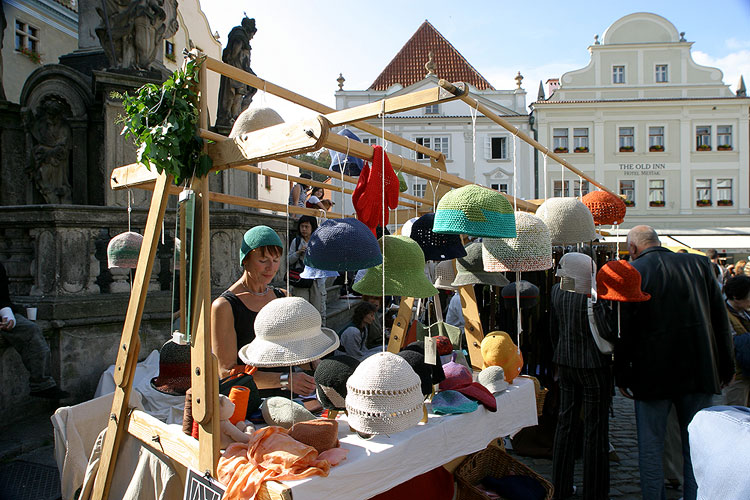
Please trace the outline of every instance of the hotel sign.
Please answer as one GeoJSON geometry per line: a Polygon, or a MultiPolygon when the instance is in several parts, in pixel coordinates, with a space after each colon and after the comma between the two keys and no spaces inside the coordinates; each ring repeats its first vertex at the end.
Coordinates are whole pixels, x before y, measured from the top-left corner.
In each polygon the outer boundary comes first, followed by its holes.
{"type": "Polygon", "coordinates": [[[619,163],[619,169],[625,176],[633,176],[644,175],[649,176],[660,175],[666,168],[666,163],[619,163]]]}

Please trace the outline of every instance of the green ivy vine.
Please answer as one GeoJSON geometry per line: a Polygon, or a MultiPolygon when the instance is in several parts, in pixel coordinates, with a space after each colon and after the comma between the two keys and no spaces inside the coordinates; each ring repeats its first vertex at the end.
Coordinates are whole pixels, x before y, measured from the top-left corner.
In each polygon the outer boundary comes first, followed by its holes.
{"type": "Polygon", "coordinates": [[[132,94],[115,94],[116,97],[122,98],[125,115],[119,122],[125,124],[121,134],[133,139],[137,147],[137,160],[150,168],[152,164],[160,174],[165,171],[173,177],[176,185],[193,176],[201,177],[207,174],[212,166],[212,159],[203,152],[203,141],[197,134],[199,120],[198,99],[197,95],[199,62],[190,59],[184,69],[178,69],[161,86],[154,84],[146,84],[138,89],[132,94]]]}

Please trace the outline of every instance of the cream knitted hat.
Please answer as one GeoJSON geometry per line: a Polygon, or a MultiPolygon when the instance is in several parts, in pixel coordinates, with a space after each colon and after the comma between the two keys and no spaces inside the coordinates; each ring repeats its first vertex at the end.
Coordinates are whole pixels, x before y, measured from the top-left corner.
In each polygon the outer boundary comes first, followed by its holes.
{"type": "Polygon", "coordinates": [[[498,366],[488,366],[481,371],[478,375],[477,380],[480,384],[486,387],[491,393],[496,394],[506,389],[509,385],[505,379],[503,367],[498,366]]]}
{"type": "Polygon", "coordinates": [[[550,230],[551,245],[566,245],[589,241],[596,238],[593,216],[591,212],[581,201],[571,197],[549,198],[537,209],[536,215],[542,219],[550,230]]]}
{"type": "Polygon", "coordinates": [[[435,272],[435,280],[434,285],[437,289],[450,290],[455,290],[458,288],[452,285],[452,283],[455,279],[456,273],[453,260],[448,260],[446,261],[441,261],[436,265],[435,272]]]}
{"type": "Polygon", "coordinates": [[[256,316],[254,327],[256,338],[241,348],[238,354],[241,360],[250,366],[265,367],[295,366],[318,359],[335,350],[340,344],[338,336],[332,329],[322,327],[321,314],[307,301],[299,297],[285,297],[275,299],[264,306],[256,316]]]}
{"type": "Polygon", "coordinates": [[[316,418],[310,411],[300,404],[283,397],[275,396],[266,399],[260,406],[261,413],[266,424],[278,426],[288,429],[292,427],[295,423],[313,420],[316,418]]]}
{"type": "Polygon", "coordinates": [[[561,289],[587,295],[591,295],[592,277],[596,275],[596,267],[592,259],[586,254],[575,252],[571,252],[562,256],[560,260],[560,266],[556,273],[557,276],[562,278],[560,285],[561,289]]]}
{"type": "Polygon", "coordinates": [[[549,269],[553,266],[551,241],[550,232],[546,224],[538,217],[529,213],[519,211],[515,213],[517,238],[501,239],[484,238],[482,242],[482,254],[484,270],[490,272],[517,271],[537,271],[549,269]]]}
{"type": "Polygon", "coordinates": [[[346,406],[349,424],[355,431],[366,434],[392,434],[406,430],[418,424],[422,417],[423,398],[420,379],[405,359],[391,352],[382,352],[372,355],[361,362],[347,382],[346,406]]]}

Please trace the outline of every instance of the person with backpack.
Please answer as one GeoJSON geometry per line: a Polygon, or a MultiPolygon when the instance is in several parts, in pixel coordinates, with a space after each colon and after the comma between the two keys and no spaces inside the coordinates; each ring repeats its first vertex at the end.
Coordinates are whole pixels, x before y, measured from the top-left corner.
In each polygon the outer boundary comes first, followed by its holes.
{"type": "Polygon", "coordinates": [[[297,220],[297,228],[298,234],[292,241],[290,245],[287,258],[288,262],[290,290],[292,296],[303,298],[312,304],[323,316],[325,321],[325,311],[324,307],[325,293],[325,278],[318,278],[314,279],[306,278],[299,278],[299,274],[304,271],[304,255],[312,234],[318,227],[317,219],[314,216],[304,215],[297,220]]]}

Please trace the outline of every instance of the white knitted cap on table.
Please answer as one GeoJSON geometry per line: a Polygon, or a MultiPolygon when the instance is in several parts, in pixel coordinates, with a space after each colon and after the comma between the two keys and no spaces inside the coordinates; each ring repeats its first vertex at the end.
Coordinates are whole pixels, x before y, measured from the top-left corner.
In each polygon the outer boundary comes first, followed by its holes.
{"type": "Polygon", "coordinates": [[[502,367],[493,365],[485,368],[478,374],[477,381],[482,385],[488,389],[491,393],[496,394],[508,388],[509,385],[504,376],[504,371],[502,367]]]}
{"type": "Polygon", "coordinates": [[[591,241],[596,238],[594,222],[592,213],[581,201],[571,197],[548,198],[537,210],[536,214],[549,228],[552,245],[565,245],[591,241]]]}
{"type": "Polygon", "coordinates": [[[591,257],[585,254],[577,252],[571,252],[562,256],[560,260],[560,266],[555,275],[562,278],[561,287],[564,290],[587,295],[591,294],[592,276],[596,276],[596,267],[591,257]],[[573,290],[570,286],[570,281],[573,281],[573,290]]]}
{"type": "Polygon", "coordinates": [[[333,351],[340,346],[338,335],[331,329],[322,327],[321,315],[309,302],[299,297],[285,297],[272,300],[261,309],[256,318],[254,325],[256,338],[251,342],[240,349],[238,355],[243,362],[251,366],[268,367],[293,366],[306,363],[320,358],[333,351]]]}
{"type": "Polygon", "coordinates": [[[452,283],[455,279],[456,273],[453,260],[439,261],[435,268],[435,277],[434,286],[439,289],[448,290],[455,290],[458,288],[452,285],[452,283]]]}
{"type": "Polygon", "coordinates": [[[515,213],[516,232],[517,236],[513,238],[482,238],[482,254],[484,270],[490,272],[519,271],[539,271],[549,269],[553,266],[550,230],[540,218],[532,214],[520,211],[515,213]]]}
{"type": "Polygon", "coordinates": [[[363,360],[347,381],[347,395],[345,400],[349,425],[356,431],[367,434],[392,434],[406,430],[418,424],[423,415],[423,398],[420,378],[404,358],[389,352],[380,352],[363,360]]]}

